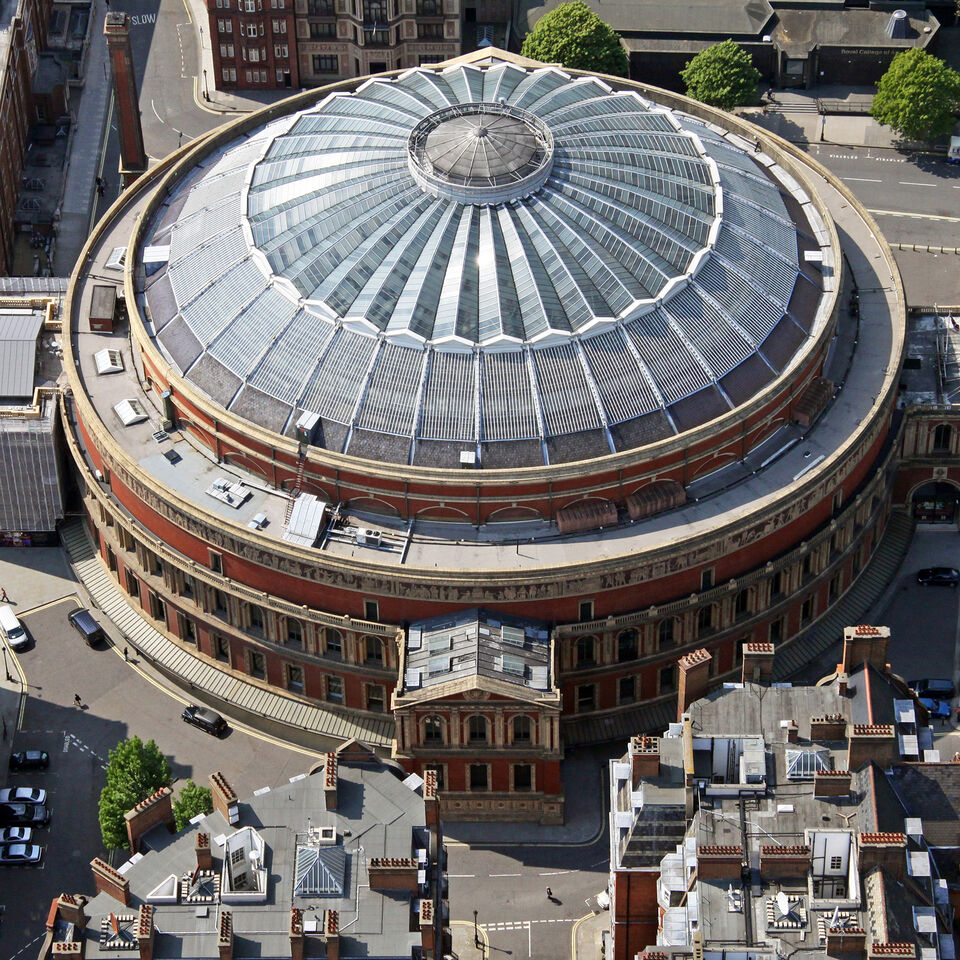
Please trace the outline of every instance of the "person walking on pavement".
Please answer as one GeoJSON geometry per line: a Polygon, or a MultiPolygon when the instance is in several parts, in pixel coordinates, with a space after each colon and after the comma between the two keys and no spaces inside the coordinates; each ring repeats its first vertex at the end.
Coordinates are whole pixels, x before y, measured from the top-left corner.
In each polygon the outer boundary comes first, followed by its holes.
{"type": "Polygon", "coordinates": [[[552,891],[551,887],[547,886],[546,889],[546,895],[549,900],[553,899],[552,891]]]}
{"type": "Polygon", "coordinates": [[[0,587],[0,601],[5,602],[9,602],[9,598],[5,589],[5,588],[0,587]]]}
{"type": "Polygon", "coordinates": [[[123,649],[123,657],[125,662],[128,661],[128,650],[126,646],[124,646],[123,649]]]}
{"type": "Polygon", "coordinates": [[[74,705],[79,708],[82,708],[82,700],[79,694],[75,694],[74,699],[74,705]]]}

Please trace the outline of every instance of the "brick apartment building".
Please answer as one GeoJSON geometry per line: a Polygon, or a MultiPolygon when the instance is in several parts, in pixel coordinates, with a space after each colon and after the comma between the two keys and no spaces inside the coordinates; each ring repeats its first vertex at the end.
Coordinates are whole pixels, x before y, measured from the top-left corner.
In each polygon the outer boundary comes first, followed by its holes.
{"type": "Polygon", "coordinates": [[[460,53],[460,0],[235,0],[208,0],[209,24],[214,60],[214,87],[225,89],[295,88],[325,84],[332,81],[442,61],[460,53]]]}
{"type": "Polygon", "coordinates": [[[43,48],[52,5],[51,0],[0,0],[0,273],[8,273],[11,267],[14,243],[14,227],[24,156],[30,128],[37,120],[32,95],[32,84],[39,60],[39,53],[43,48]]]}
{"type": "Polygon", "coordinates": [[[925,709],[886,664],[889,628],[865,625],[845,628],[842,660],[834,676],[814,686],[773,685],[775,646],[753,642],[744,648],[742,681],[708,693],[710,655],[704,649],[681,658],[677,721],[660,737],[634,737],[625,756],[611,762],[611,922],[615,960],[674,960],[721,956],[724,945],[740,944],[756,958],[782,957],[803,950],[808,958],[916,958],[946,960],[955,956],[952,932],[957,893],[956,864],[957,763],[940,759],[925,709]]]}

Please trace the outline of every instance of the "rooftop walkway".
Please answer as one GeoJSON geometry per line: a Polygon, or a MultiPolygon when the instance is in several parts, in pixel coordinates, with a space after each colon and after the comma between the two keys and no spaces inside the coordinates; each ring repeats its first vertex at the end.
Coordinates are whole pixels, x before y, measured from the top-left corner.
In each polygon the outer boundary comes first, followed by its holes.
{"type": "Polygon", "coordinates": [[[77,576],[97,605],[121,632],[124,638],[158,670],[183,687],[188,687],[197,699],[216,707],[222,707],[231,715],[269,733],[313,749],[328,750],[347,739],[356,738],[383,751],[388,750],[394,734],[392,717],[374,718],[351,712],[329,709],[273,691],[208,662],[171,640],[155,628],[132,605],[105,568],[81,519],[72,519],[61,526],[61,536],[77,576]]]}

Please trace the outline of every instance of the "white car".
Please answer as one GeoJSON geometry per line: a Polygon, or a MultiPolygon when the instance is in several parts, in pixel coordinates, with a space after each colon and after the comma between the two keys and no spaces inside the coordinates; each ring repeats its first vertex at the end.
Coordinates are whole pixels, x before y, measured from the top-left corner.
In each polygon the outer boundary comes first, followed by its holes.
{"type": "Polygon", "coordinates": [[[33,831],[30,827],[15,826],[11,827],[0,828],[0,843],[30,843],[33,831]]]}
{"type": "Polygon", "coordinates": [[[44,804],[46,800],[46,790],[38,788],[22,787],[14,787],[0,790],[0,803],[17,803],[44,804]]]}

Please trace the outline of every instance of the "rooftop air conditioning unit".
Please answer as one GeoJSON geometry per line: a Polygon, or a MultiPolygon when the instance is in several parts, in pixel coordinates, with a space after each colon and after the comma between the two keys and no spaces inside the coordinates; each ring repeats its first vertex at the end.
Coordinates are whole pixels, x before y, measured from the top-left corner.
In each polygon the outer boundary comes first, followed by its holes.
{"type": "Polygon", "coordinates": [[[364,545],[378,547],[382,544],[382,531],[365,528],[361,528],[357,530],[356,538],[358,543],[364,545]]]}

